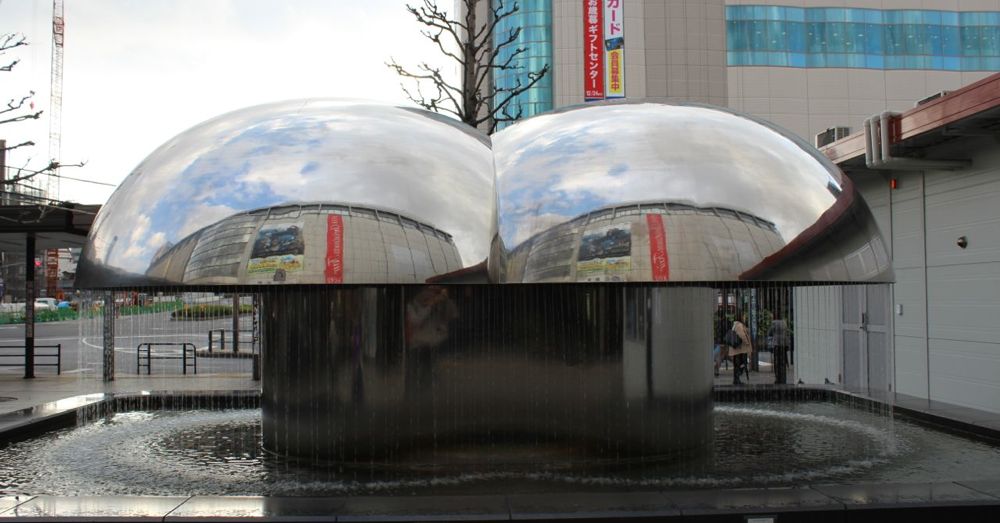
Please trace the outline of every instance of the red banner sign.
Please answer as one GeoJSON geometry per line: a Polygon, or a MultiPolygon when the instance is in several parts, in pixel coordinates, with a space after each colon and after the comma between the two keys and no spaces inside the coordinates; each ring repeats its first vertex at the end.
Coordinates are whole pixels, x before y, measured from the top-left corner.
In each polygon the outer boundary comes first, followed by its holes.
{"type": "Polygon", "coordinates": [[[605,98],[604,85],[605,72],[604,66],[603,7],[600,0],[583,0],[584,29],[583,33],[584,39],[584,88],[585,100],[600,100],[605,98]]]}
{"type": "Polygon", "coordinates": [[[649,237],[650,255],[653,281],[667,281],[669,278],[669,261],[667,249],[665,228],[660,214],[647,214],[646,217],[649,233],[649,237]]]}
{"type": "Polygon", "coordinates": [[[343,233],[344,229],[342,216],[331,213],[328,217],[327,240],[327,247],[325,269],[325,279],[326,283],[343,283],[343,233]]]}

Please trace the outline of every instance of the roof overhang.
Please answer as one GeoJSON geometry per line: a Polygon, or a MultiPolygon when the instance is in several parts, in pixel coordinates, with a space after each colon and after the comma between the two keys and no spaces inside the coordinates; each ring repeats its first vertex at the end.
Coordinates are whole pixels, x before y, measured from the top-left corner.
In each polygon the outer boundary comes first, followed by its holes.
{"type": "MultiPolygon", "coordinates": [[[[947,144],[969,136],[1000,135],[1000,72],[935,99],[917,106],[901,114],[891,127],[890,143],[894,146],[903,146],[904,152],[919,150],[921,154],[926,154],[929,147],[947,144]]],[[[830,159],[845,169],[865,168],[865,131],[860,131],[819,149],[830,159]]]]}
{"type": "Polygon", "coordinates": [[[75,205],[71,206],[35,205],[0,206],[0,250],[8,252],[24,252],[28,236],[34,236],[36,250],[60,248],[82,247],[89,231],[100,205],[75,205]]]}

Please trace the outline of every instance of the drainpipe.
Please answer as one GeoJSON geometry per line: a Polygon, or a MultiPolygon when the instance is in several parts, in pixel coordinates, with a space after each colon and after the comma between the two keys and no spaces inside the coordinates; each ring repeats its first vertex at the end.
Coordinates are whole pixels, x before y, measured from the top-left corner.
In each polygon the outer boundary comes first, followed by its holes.
{"type": "Polygon", "coordinates": [[[884,111],[865,120],[864,124],[865,134],[865,162],[868,169],[903,170],[951,170],[960,169],[972,165],[970,160],[931,160],[915,158],[895,157],[891,155],[892,135],[892,124],[900,115],[894,112],[884,111]]]}

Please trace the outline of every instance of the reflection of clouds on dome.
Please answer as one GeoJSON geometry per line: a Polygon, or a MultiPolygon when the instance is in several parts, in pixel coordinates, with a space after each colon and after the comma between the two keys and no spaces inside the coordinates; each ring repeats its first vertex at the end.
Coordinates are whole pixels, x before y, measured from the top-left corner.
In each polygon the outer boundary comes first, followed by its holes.
{"type": "MultiPolygon", "coordinates": [[[[596,227],[626,227],[632,252],[602,261],[620,280],[647,281],[652,259],[663,266],[663,280],[775,277],[790,278],[789,261],[831,237],[829,228],[848,215],[859,232],[854,238],[838,237],[837,254],[826,254],[821,268],[796,262],[795,277],[810,281],[867,280],[881,271],[884,250],[868,211],[837,168],[810,146],[765,122],[717,108],[644,102],[588,104],[537,116],[488,137],[460,123],[425,111],[357,101],[305,100],[252,107],[217,117],[176,136],[148,156],[113,194],[95,221],[79,273],[82,285],[107,286],[107,280],[88,280],[91,267],[134,284],[144,282],[156,254],[191,247],[185,239],[208,226],[252,210],[308,205],[302,202],[340,202],[358,209],[373,209],[370,223],[352,220],[353,248],[396,243],[381,255],[387,267],[374,269],[354,283],[400,283],[443,267],[453,270],[454,263],[433,263],[423,253],[429,244],[416,236],[387,239],[408,221],[427,238],[443,238],[457,252],[459,269],[474,267],[492,254],[519,253],[524,269],[544,269],[538,244],[558,230],[593,236],[596,227]],[[396,223],[382,226],[381,211],[398,214],[396,223]],[[405,274],[402,281],[385,281],[379,274],[405,274]],[[672,276],[666,277],[669,259],[674,260],[672,276]]],[[[579,267],[549,271],[560,278],[603,271],[590,259],[579,267]]],[[[318,234],[325,224],[309,225],[318,234]]],[[[567,237],[555,242],[567,249],[567,237]]]]}
{"type": "Polygon", "coordinates": [[[741,209],[775,223],[786,242],[790,240],[833,204],[835,196],[822,188],[838,173],[796,142],[754,120],[722,110],[701,107],[658,104],[620,104],[581,107],[536,117],[513,126],[494,136],[504,242],[516,244],[515,230],[526,230],[519,222],[539,215],[558,214],[567,220],[592,210],[622,202],[662,199],[741,209]]]}
{"type": "Polygon", "coordinates": [[[200,124],[165,143],[140,164],[112,196],[94,226],[90,258],[115,269],[141,274],[158,248],[168,242],[174,244],[198,229],[241,211],[304,201],[340,201],[400,210],[405,214],[451,235],[465,265],[473,265],[487,258],[491,217],[488,205],[492,188],[492,171],[488,137],[423,112],[374,103],[320,100],[275,103],[237,111],[200,124]]]}
{"type": "MultiPolygon", "coordinates": [[[[539,115],[509,127],[493,136],[498,198],[498,243],[508,251],[507,268],[499,272],[514,281],[614,281],[681,281],[736,280],[753,268],[781,250],[783,266],[807,244],[814,244],[820,232],[813,224],[838,203],[853,202],[850,209],[864,233],[848,242],[848,252],[829,255],[841,261],[816,274],[799,265],[794,275],[805,280],[843,275],[844,280],[869,279],[885,268],[862,263],[860,270],[844,269],[846,258],[879,258],[881,239],[868,234],[869,211],[852,199],[853,188],[842,197],[844,180],[835,165],[799,139],[763,121],[715,107],[639,102],[586,104],[539,115]],[[574,258],[589,233],[601,228],[617,227],[634,238],[629,256],[608,257],[604,269],[574,258]],[[664,267],[660,278],[649,269],[653,257],[664,267]],[[647,223],[645,215],[658,215],[647,223]]],[[[771,259],[767,270],[772,271],[779,260],[771,259]]]]}

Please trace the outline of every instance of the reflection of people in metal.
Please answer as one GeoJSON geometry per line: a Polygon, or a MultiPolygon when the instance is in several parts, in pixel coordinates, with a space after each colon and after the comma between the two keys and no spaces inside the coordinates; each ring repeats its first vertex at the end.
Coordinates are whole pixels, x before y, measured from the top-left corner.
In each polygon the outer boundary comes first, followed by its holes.
{"type": "Polygon", "coordinates": [[[774,318],[768,331],[767,338],[771,349],[775,376],[775,384],[786,384],[787,359],[787,352],[789,344],[789,339],[787,323],[782,317],[780,310],[774,312],[774,318]]]}
{"type": "Polygon", "coordinates": [[[458,310],[454,303],[449,297],[447,287],[431,285],[423,288],[420,292],[409,301],[406,307],[406,316],[405,333],[407,350],[436,348],[448,338],[448,328],[451,321],[458,317],[458,310]]]}
{"type": "Polygon", "coordinates": [[[449,323],[458,317],[458,309],[449,296],[447,287],[432,285],[422,288],[417,294],[407,301],[405,312],[406,382],[406,388],[410,394],[423,390],[432,383],[432,370],[437,348],[449,338],[449,323]]]}
{"type": "Polygon", "coordinates": [[[740,321],[734,321],[732,330],[738,337],[740,343],[732,345],[729,353],[733,359],[734,371],[734,385],[741,385],[740,375],[744,373],[747,375],[747,380],[749,384],[748,356],[752,351],[752,345],[749,333],[745,323],[747,319],[745,314],[743,314],[740,321]]]}

